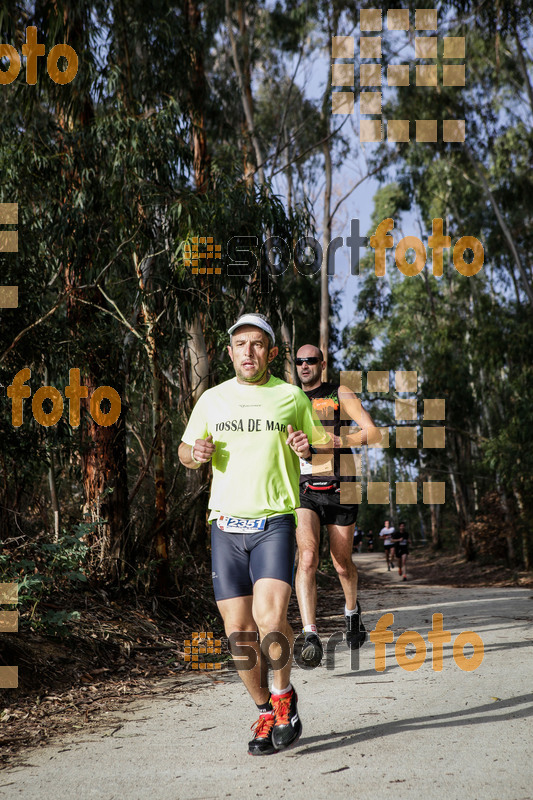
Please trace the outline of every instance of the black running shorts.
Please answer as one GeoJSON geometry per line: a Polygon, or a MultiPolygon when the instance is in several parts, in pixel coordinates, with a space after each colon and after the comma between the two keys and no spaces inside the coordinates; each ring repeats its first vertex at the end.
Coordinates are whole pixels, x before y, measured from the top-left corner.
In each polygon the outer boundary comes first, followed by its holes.
{"type": "Polygon", "coordinates": [[[340,492],[330,491],[327,492],[323,491],[312,490],[308,488],[307,491],[300,490],[300,507],[315,511],[319,517],[322,525],[333,524],[344,526],[348,526],[354,524],[357,518],[358,508],[358,504],[340,504],[340,492]]]}
{"type": "Polygon", "coordinates": [[[229,533],[220,530],[215,519],[211,524],[212,576],[216,601],[252,595],[254,583],[261,578],[272,578],[281,580],[292,586],[293,580],[295,552],[295,523],[293,513],[267,518],[264,531],[245,533],[229,533]]]}

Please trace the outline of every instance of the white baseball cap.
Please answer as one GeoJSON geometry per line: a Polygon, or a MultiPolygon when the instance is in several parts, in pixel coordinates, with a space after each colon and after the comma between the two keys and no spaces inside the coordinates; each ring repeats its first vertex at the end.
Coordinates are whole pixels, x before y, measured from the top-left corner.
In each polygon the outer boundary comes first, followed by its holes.
{"type": "Polygon", "coordinates": [[[236,330],[238,328],[245,325],[251,325],[259,328],[266,332],[272,341],[272,345],[275,345],[275,334],[269,322],[261,315],[252,313],[242,315],[233,326],[231,326],[227,333],[231,336],[236,330]]]}

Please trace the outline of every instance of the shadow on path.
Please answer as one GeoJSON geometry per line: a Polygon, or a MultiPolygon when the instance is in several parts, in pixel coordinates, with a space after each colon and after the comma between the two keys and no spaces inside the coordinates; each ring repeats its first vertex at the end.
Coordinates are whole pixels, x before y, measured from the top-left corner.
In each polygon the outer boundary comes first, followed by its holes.
{"type": "Polygon", "coordinates": [[[505,721],[533,716],[533,694],[527,694],[497,701],[468,709],[423,717],[416,717],[393,721],[367,728],[333,732],[319,736],[301,738],[300,743],[301,749],[296,753],[287,757],[296,758],[315,753],[346,747],[350,747],[382,737],[419,730],[441,729],[465,725],[474,725],[505,721]],[[518,707],[526,704],[525,708],[518,711],[518,707]],[[507,713],[494,713],[502,710],[507,713]]]}

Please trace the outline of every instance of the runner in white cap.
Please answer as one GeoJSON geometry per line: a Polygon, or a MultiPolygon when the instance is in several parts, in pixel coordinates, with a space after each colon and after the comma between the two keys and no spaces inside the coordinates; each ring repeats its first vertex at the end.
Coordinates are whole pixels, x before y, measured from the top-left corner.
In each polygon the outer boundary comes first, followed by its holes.
{"type": "Polygon", "coordinates": [[[273,330],[263,315],[245,314],[231,327],[228,351],[237,376],[203,393],[192,412],[179,449],[180,461],[193,470],[211,459],[213,476],[209,506],[210,510],[213,583],[217,602],[231,647],[241,642],[256,652],[255,664],[239,671],[240,676],[258,708],[260,717],[253,727],[255,734],[247,749],[251,755],[266,755],[294,744],[300,736],[302,728],[297,708],[297,695],[290,682],[293,634],[286,618],[294,570],[296,508],[299,495],[299,457],[310,458],[310,442],[316,426],[322,442],[330,441],[321,426],[313,420],[311,406],[302,390],[270,375],[269,365],[278,353],[273,330]],[[261,657],[260,642],[273,668],[273,684],[269,692],[266,661],[261,657]]]}
{"type": "Polygon", "coordinates": [[[272,343],[272,347],[275,347],[275,337],[274,332],[267,319],[265,316],[257,313],[249,313],[240,317],[234,325],[229,328],[228,332],[231,336],[237,329],[246,325],[251,325],[255,327],[258,327],[267,333],[272,343]]]}

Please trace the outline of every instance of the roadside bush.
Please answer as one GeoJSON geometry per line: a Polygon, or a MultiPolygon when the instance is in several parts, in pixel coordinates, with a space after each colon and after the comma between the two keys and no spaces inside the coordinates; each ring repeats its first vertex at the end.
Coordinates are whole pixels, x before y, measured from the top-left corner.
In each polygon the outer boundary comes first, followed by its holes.
{"type": "Polygon", "coordinates": [[[0,582],[16,582],[18,586],[18,607],[21,627],[63,636],[67,631],[65,625],[68,621],[79,619],[79,612],[60,607],[61,593],[67,595],[87,581],[84,568],[90,548],[83,539],[93,532],[99,521],[77,523],[70,532],[63,532],[55,543],[42,538],[32,541],[26,541],[14,547],[5,546],[0,555],[0,582]],[[57,602],[51,603],[52,598],[57,602]]]}

